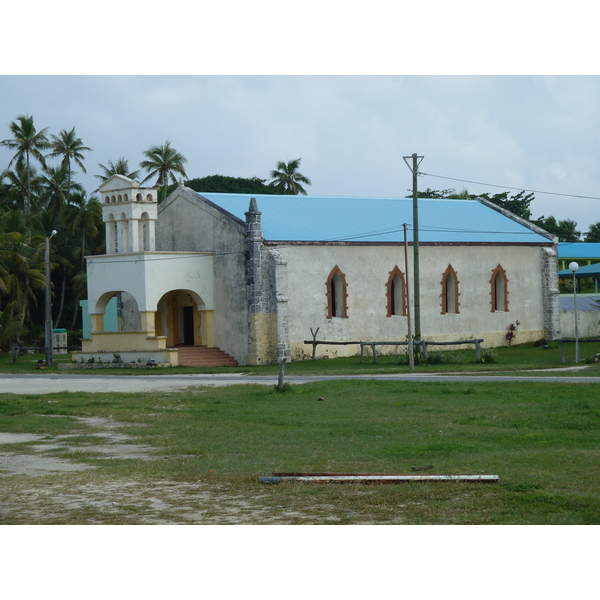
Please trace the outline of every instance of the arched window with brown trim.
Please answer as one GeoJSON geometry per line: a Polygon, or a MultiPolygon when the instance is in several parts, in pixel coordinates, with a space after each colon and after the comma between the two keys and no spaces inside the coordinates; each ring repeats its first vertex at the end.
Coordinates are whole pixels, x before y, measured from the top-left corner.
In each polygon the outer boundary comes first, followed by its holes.
{"type": "Polygon", "coordinates": [[[398,315],[403,316],[407,315],[407,300],[405,276],[396,265],[394,269],[390,271],[388,280],[386,284],[387,308],[387,317],[398,315]]]}
{"type": "Polygon", "coordinates": [[[500,264],[493,270],[490,282],[491,306],[491,312],[508,312],[508,281],[505,269],[504,270],[500,264]]]}
{"type": "Polygon", "coordinates": [[[344,318],[348,318],[347,293],[347,284],[345,275],[336,264],[329,275],[326,284],[327,312],[327,318],[331,319],[335,317],[344,318]]]}
{"type": "Polygon", "coordinates": [[[441,286],[442,284],[441,305],[441,314],[446,314],[450,313],[459,314],[459,282],[456,271],[450,264],[442,276],[441,286]]]}

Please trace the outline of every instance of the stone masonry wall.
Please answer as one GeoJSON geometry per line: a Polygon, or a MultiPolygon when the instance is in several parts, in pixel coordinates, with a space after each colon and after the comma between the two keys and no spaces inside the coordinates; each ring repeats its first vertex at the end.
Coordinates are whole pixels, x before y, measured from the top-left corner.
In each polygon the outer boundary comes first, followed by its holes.
{"type": "Polygon", "coordinates": [[[560,337],[560,304],[558,274],[558,253],[555,245],[555,249],[546,248],[542,248],[542,283],[545,339],[551,340],[560,337]]]}
{"type": "Polygon", "coordinates": [[[287,263],[278,252],[269,250],[264,243],[262,235],[260,216],[254,197],[246,214],[246,279],[248,290],[248,313],[249,343],[247,364],[262,364],[275,361],[281,358],[290,359],[290,352],[287,319],[287,263]]]}

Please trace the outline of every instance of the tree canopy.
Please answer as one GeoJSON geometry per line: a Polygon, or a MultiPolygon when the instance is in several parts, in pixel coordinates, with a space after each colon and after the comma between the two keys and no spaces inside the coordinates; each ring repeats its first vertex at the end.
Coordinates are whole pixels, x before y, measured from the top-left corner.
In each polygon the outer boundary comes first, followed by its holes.
{"type": "Polygon", "coordinates": [[[29,216],[31,201],[31,157],[37,160],[41,163],[42,167],[46,166],[45,158],[42,151],[50,147],[50,144],[46,135],[47,128],[38,131],[34,124],[32,116],[20,115],[16,120],[10,123],[9,128],[13,136],[0,142],[0,144],[11,150],[17,150],[9,163],[8,168],[16,161],[17,168],[25,166],[27,180],[26,215],[29,216]]]}
{"type": "Polygon", "coordinates": [[[274,187],[266,183],[266,180],[255,177],[247,178],[218,175],[214,175],[205,177],[193,179],[186,181],[186,186],[198,192],[233,193],[277,194],[274,187]]]}
{"type": "Polygon", "coordinates": [[[600,243],[600,222],[591,225],[585,237],[585,242],[600,243]]]}
{"type": "Polygon", "coordinates": [[[143,183],[149,179],[157,177],[155,184],[157,186],[162,186],[163,190],[162,200],[166,199],[167,186],[170,178],[172,183],[177,183],[176,174],[182,177],[188,177],[183,166],[188,160],[179,152],[171,147],[171,143],[168,139],[163,145],[151,147],[142,154],[147,158],[140,163],[140,167],[148,172],[148,174],[141,183],[143,183]]]}
{"type": "Polygon", "coordinates": [[[97,165],[102,169],[102,175],[94,175],[103,182],[107,180],[111,177],[116,174],[125,176],[136,181],[139,178],[140,170],[130,171],[129,167],[128,160],[121,156],[114,164],[111,159],[108,162],[108,166],[101,164],[97,165]]]}
{"type": "Polygon", "coordinates": [[[301,157],[287,162],[282,161],[278,161],[276,169],[271,171],[270,176],[272,180],[271,183],[278,194],[299,195],[297,194],[308,195],[302,184],[311,185],[311,181],[305,176],[298,172],[299,165],[301,161],[301,157]]]}
{"type": "Polygon", "coordinates": [[[61,130],[58,136],[52,135],[48,138],[48,128],[37,129],[32,117],[21,115],[8,126],[13,137],[2,140],[1,145],[15,152],[8,165],[0,174],[0,350],[5,350],[14,342],[43,345],[46,278],[44,256],[45,242],[55,228],[58,233],[52,237],[50,248],[51,298],[54,327],[69,326],[73,329],[80,320],[79,299],[86,296],[84,255],[104,246],[104,230],[100,206],[80,198],[85,194],[81,185],[73,179],[73,165],[85,173],[84,152],[91,151],[76,134],[75,127],[61,130]],[[58,164],[51,164],[51,159],[58,159],[58,164]]]}
{"type": "Polygon", "coordinates": [[[580,240],[581,232],[576,230],[577,224],[574,220],[561,220],[557,221],[554,216],[546,217],[541,217],[531,222],[548,232],[557,236],[560,242],[579,242],[580,240]]]}

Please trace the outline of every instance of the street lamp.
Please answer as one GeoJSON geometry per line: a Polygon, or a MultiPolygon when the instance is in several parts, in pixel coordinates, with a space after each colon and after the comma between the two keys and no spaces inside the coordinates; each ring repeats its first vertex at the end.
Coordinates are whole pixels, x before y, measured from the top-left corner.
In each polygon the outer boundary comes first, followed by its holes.
{"type": "Polygon", "coordinates": [[[50,240],[57,232],[56,230],[52,230],[50,236],[46,237],[45,256],[45,269],[46,283],[45,306],[45,335],[46,363],[48,367],[53,365],[53,348],[52,329],[51,296],[50,263],[50,240]]]}
{"type": "Polygon", "coordinates": [[[571,270],[573,274],[573,280],[574,308],[575,330],[575,362],[578,363],[579,361],[579,350],[578,327],[577,309],[576,298],[576,278],[575,274],[579,267],[578,262],[571,262],[569,265],[569,270],[571,270]]]}

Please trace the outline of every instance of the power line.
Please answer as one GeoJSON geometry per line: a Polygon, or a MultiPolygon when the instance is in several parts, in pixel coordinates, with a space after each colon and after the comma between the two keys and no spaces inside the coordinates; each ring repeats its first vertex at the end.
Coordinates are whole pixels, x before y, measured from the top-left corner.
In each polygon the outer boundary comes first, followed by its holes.
{"type": "Polygon", "coordinates": [[[479,182],[444,176],[421,172],[419,172],[419,175],[433,177],[466,183],[491,187],[503,188],[504,189],[519,190],[527,192],[542,194],[585,199],[591,199],[600,200],[600,197],[596,197],[580,195],[568,194],[535,190],[529,189],[525,189],[521,187],[515,187],[479,182]]]}

